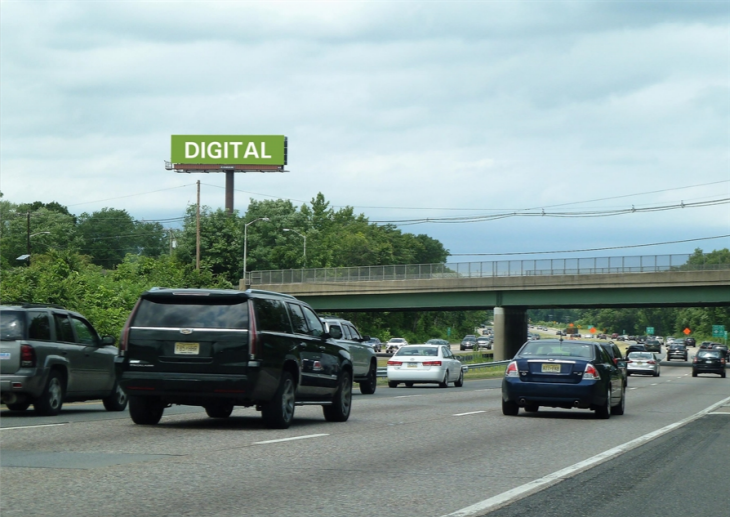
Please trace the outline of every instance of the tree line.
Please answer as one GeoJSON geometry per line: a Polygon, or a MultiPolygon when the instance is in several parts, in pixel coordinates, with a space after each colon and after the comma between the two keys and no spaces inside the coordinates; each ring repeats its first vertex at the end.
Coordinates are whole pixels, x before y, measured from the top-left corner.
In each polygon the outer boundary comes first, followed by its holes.
{"type": "MultiPolygon", "coordinates": [[[[127,211],[109,208],[76,216],[60,203],[14,204],[0,195],[0,265],[2,288],[0,302],[55,303],[83,313],[105,334],[117,335],[141,292],[155,286],[170,287],[237,288],[242,275],[244,235],[247,247],[247,271],[276,269],[446,263],[449,253],[439,241],[424,234],[404,233],[392,225],[376,225],[349,207],[334,210],[321,192],[307,204],[296,206],[288,200],[251,201],[245,214],[202,206],[200,212],[200,269],[196,268],[197,206],[188,205],[180,228],[165,228],[161,222],[135,220],[127,211]],[[302,236],[306,236],[306,256],[302,236]],[[30,252],[30,258],[17,259],[30,252]]],[[[700,334],[709,335],[712,325],[723,324],[730,329],[729,308],[670,308],[662,309],[531,310],[527,313],[532,321],[574,322],[612,331],[645,334],[645,326],[653,326],[660,335],[676,334],[687,327],[700,334]]],[[[492,310],[471,311],[355,313],[339,315],[353,321],[363,333],[385,340],[391,337],[404,337],[410,342],[422,342],[433,337],[457,341],[492,319],[492,310]]],[[[727,249],[704,254],[698,248],[689,263],[730,264],[730,253],[727,249]]]]}

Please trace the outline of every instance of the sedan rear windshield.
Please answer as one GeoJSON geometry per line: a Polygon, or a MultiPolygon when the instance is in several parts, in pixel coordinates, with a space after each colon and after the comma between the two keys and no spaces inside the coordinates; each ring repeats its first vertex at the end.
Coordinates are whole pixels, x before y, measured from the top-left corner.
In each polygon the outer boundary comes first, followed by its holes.
{"type": "Polygon", "coordinates": [[[217,303],[215,299],[208,299],[202,304],[200,298],[188,301],[179,299],[171,300],[162,298],[157,300],[142,299],[135,316],[132,326],[137,327],[197,328],[232,329],[248,329],[249,321],[248,301],[244,300],[240,303],[221,302],[217,303]]]}
{"type": "Polygon", "coordinates": [[[399,356],[438,356],[438,347],[405,347],[407,348],[402,348],[394,355],[399,356]]]}
{"type": "Polygon", "coordinates": [[[628,358],[633,360],[636,359],[650,360],[655,358],[654,354],[645,352],[633,352],[628,355],[628,358]]]}
{"type": "Polygon", "coordinates": [[[542,343],[538,341],[530,341],[521,349],[520,356],[545,356],[550,357],[561,356],[582,357],[580,358],[594,359],[594,346],[589,344],[573,343],[563,342],[559,344],[542,343]]]}

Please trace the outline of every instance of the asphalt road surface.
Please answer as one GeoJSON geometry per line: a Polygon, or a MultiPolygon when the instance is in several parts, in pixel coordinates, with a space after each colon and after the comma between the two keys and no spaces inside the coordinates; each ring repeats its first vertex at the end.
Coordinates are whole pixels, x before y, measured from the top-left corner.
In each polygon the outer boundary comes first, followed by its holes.
{"type": "Polygon", "coordinates": [[[200,408],[170,407],[158,426],[134,426],[127,413],[108,413],[97,403],[69,404],[58,417],[35,418],[31,410],[21,416],[4,410],[0,414],[0,515],[8,516],[287,516],[407,516],[430,517],[480,515],[580,516],[727,515],[725,479],[730,456],[730,381],[713,375],[693,378],[687,365],[663,366],[661,377],[630,377],[626,415],[598,421],[590,411],[540,409],[539,413],[507,418],[501,414],[500,380],[466,381],[464,388],[379,388],[374,396],[355,395],[352,414],[347,423],[326,423],[320,407],[297,407],[293,425],[287,430],[267,430],[255,409],[236,409],[229,419],[209,419],[200,408]],[[714,488],[719,482],[721,495],[701,487],[708,478],[714,488]]]}

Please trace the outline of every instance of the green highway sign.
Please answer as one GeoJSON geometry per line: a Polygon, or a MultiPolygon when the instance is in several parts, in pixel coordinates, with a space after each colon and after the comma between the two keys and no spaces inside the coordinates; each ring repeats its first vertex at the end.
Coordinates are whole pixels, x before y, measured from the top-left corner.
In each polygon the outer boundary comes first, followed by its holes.
{"type": "Polygon", "coordinates": [[[286,165],[287,161],[286,142],[286,137],[282,135],[171,135],[171,162],[182,164],[260,165],[286,165]]]}
{"type": "Polygon", "coordinates": [[[646,327],[646,331],[647,335],[654,335],[655,330],[654,327],[646,327]]]}
{"type": "Polygon", "coordinates": [[[725,326],[723,325],[713,325],[712,328],[712,336],[715,337],[724,337],[726,336],[725,331],[725,326]]]}

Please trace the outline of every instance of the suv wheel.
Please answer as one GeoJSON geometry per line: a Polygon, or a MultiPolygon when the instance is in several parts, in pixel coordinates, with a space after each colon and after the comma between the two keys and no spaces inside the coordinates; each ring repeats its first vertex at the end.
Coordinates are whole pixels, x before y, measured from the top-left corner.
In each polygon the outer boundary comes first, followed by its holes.
{"type": "Polygon", "coordinates": [[[377,385],[377,366],[373,365],[368,373],[367,379],[364,381],[359,383],[361,393],[367,395],[375,393],[377,385]]]}
{"type": "Polygon", "coordinates": [[[134,396],[129,398],[129,409],[130,415],[135,424],[144,425],[156,425],[161,419],[165,407],[159,399],[155,397],[144,397],[134,396]]]}
{"type": "Polygon", "coordinates": [[[122,411],[126,408],[128,400],[125,392],[121,388],[117,382],[115,382],[114,388],[111,394],[102,400],[104,406],[107,411],[122,411]]]}
{"type": "Polygon", "coordinates": [[[295,408],[295,386],[291,374],[285,370],[282,374],[279,386],[273,399],[262,407],[262,416],[267,427],[274,429],[288,429],[293,419],[295,408]]]}
{"type": "Polygon", "coordinates": [[[326,420],[332,422],[344,422],[348,420],[350,414],[352,398],[352,383],[349,371],[343,371],[340,381],[340,385],[334,397],[331,405],[323,406],[323,412],[326,420]]]}
{"type": "Polygon", "coordinates": [[[53,416],[58,415],[63,404],[63,386],[60,373],[56,371],[52,371],[47,382],[45,389],[38,399],[34,403],[34,409],[39,415],[48,416],[53,416]]]}

